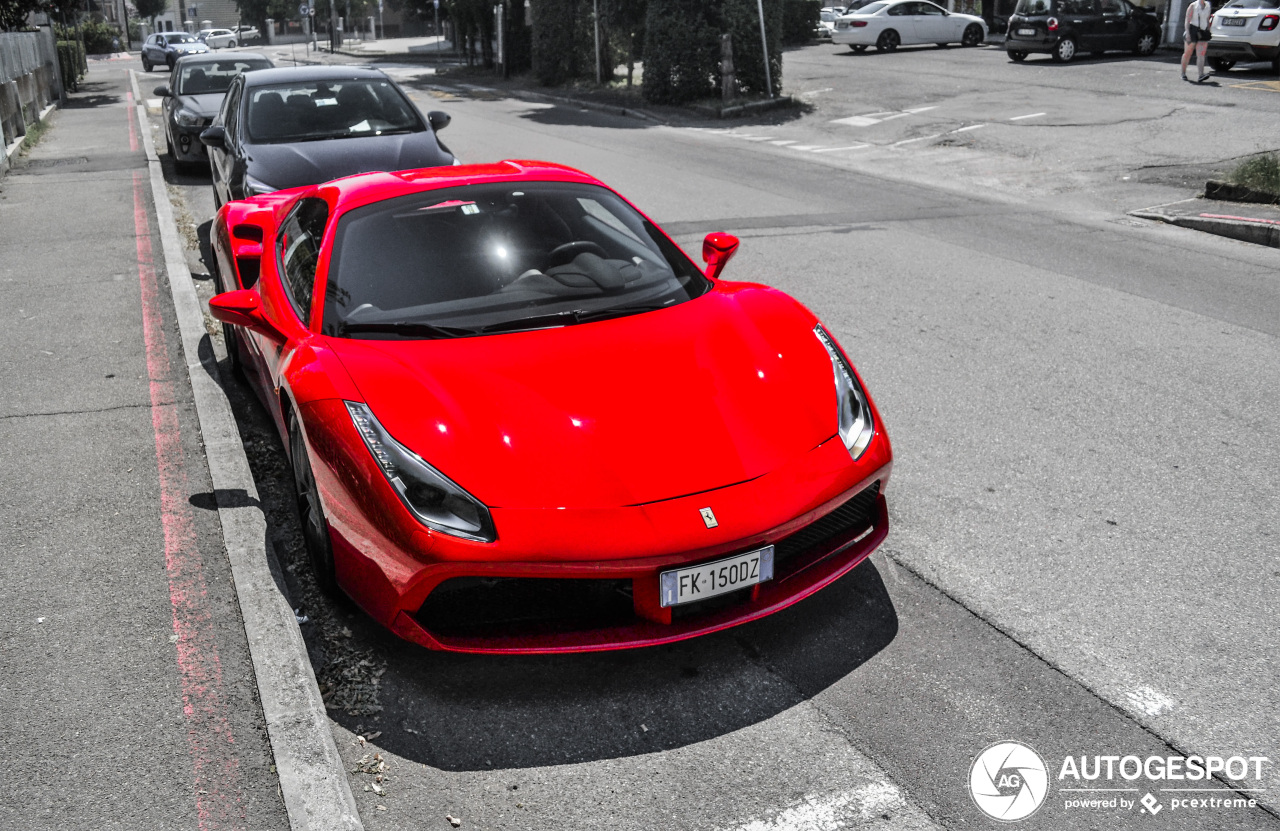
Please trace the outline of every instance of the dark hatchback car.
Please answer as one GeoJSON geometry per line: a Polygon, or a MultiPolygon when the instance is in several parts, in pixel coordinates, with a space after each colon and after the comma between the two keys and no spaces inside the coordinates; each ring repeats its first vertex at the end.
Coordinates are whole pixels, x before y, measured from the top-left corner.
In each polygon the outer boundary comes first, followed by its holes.
{"type": "Polygon", "coordinates": [[[263,55],[250,52],[237,52],[218,55],[201,53],[182,57],[177,61],[169,83],[155,88],[154,93],[163,99],[163,117],[169,150],[177,167],[208,166],[208,156],[199,138],[201,132],[211,125],[234,78],[242,72],[271,68],[275,65],[263,55]]]}
{"type": "Polygon", "coordinates": [[[1107,51],[1128,51],[1143,56],[1151,55],[1159,45],[1161,32],[1155,14],[1126,0],[1019,0],[1013,15],[1009,18],[1005,49],[1011,60],[1022,61],[1031,53],[1048,53],[1058,62],[1068,62],[1081,53],[1099,53],[1107,51]]]}
{"type": "Polygon", "coordinates": [[[236,76],[213,123],[199,137],[209,151],[215,205],[298,186],[317,184],[357,173],[400,170],[457,164],[453,155],[435,136],[451,119],[445,112],[431,112],[425,120],[397,85],[379,70],[352,66],[312,66],[260,70],[236,76]]]}

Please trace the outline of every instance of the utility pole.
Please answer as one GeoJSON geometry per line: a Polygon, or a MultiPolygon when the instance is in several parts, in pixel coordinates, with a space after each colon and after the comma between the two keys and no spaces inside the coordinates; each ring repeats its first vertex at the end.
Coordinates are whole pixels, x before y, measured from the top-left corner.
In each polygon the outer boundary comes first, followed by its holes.
{"type": "Polygon", "coordinates": [[[599,7],[599,0],[593,0],[594,35],[595,41],[595,53],[596,75],[597,86],[602,83],[601,51],[600,38],[599,7]]]}
{"type": "Polygon", "coordinates": [[[770,67],[766,33],[765,19],[763,9],[762,0],[757,0],[761,34],[761,38],[764,60],[764,66],[768,90],[769,98],[774,98],[774,93],[772,88],[770,67]]]}

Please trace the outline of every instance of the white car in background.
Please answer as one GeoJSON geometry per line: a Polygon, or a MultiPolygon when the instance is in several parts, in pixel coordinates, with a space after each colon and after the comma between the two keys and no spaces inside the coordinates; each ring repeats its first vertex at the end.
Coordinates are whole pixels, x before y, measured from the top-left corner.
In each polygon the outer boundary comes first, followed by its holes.
{"type": "Polygon", "coordinates": [[[854,52],[861,52],[874,45],[879,51],[892,52],[900,45],[959,43],[964,46],[977,46],[985,40],[987,33],[986,25],[982,17],[950,12],[935,4],[924,0],[879,0],[837,19],[832,42],[849,45],[854,52]]]}
{"type": "Polygon", "coordinates": [[[1280,75],[1280,0],[1232,0],[1212,15],[1210,27],[1212,37],[1208,45],[1206,54],[1215,70],[1225,72],[1239,62],[1270,61],[1274,72],[1280,75]]]}
{"type": "Polygon", "coordinates": [[[201,30],[196,37],[212,49],[233,48],[238,45],[237,35],[229,29],[221,28],[201,30]]]}

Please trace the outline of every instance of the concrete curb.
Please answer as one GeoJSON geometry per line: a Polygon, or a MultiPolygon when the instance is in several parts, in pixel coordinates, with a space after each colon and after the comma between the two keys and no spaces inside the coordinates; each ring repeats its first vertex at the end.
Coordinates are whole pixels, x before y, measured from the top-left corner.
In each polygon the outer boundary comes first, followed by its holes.
{"type": "Polygon", "coordinates": [[[201,344],[208,339],[203,312],[186,261],[137,80],[137,74],[130,70],[137,119],[147,159],[165,266],[167,272],[226,547],[283,798],[292,831],[364,831],[295,615],[271,575],[266,548],[266,523],[230,405],[221,388],[218,368],[211,348],[201,360],[201,344]],[[248,497],[233,500],[227,495],[242,492],[248,497]]]}
{"type": "Polygon", "coordinates": [[[1280,226],[1265,220],[1251,220],[1247,218],[1232,219],[1212,216],[1167,214],[1154,209],[1129,212],[1131,216],[1161,222],[1268,247],[1280,248],[1280,226]]]}

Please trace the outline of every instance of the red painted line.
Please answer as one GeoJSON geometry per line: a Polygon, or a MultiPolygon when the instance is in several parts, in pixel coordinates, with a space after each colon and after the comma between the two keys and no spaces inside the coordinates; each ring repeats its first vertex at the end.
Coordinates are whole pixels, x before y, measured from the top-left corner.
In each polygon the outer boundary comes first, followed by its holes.
{"type": "Polygon", "coordinates": [[[143,188],[143,173],[133,175],[135,221],[143,323],[157,459],[166,566],[188,741],[194,776],[193,788],[200,830],[245,829],[238,764],[226,709],[221,667],[214,634],[212,613],[196,537],[176,407],[174,369],[167,353],[164,325],[159,313],[159,290],[143,188]]]}
{"type": "Polygon", "coordinates": [[[1280,225],[1280,221],[1276,220],[1235,216],[1229,215],[1222,215],[1202,213],[1198,216],[1204,218],[1225,219],[1255,223],[1280,225]]]}

